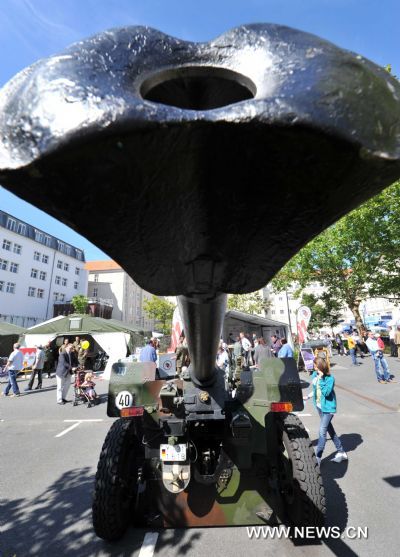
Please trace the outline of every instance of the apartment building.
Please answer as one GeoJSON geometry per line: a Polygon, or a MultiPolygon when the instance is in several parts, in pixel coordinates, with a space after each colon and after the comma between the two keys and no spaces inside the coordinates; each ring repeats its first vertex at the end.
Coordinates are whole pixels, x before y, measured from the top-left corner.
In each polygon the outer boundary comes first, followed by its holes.
{"type": "Polygon", "coordinates": [[[103,261],[90,261],[86,263],[85,267],[89,274],[87,296],[91,301],[108,302],[113,305],[112,318],[120,320],[128,324],[134,325],[146,331],[152,331],[155,327],[155,320],[149,319],[143,308],[143,302],[148,299],[153,295],[145,291],[132,280],[127,274],[115,261],[109,260],[103,261]]]}
{"type": "Polygon", "coordinates": [[[24,327],[28,327],[53,317],[53,303],[59,301],[69,301],[76,294],[87,294],[87,272],[84,267],[85,260],[83,251],[5,212],[0,210],[0,319],[24,327]]]}

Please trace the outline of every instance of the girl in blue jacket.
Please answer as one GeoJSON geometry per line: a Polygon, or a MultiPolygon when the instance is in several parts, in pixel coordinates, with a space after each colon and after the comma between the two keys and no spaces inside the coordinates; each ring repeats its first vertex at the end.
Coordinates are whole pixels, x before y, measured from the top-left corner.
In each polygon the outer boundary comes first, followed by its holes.
{"type": "Polygon", "coordinates": [[[330,373],[329,367],[325,359],[321,358],[314,358],[314,371],[312,375],[313,392],[303,398],[305,400],[312,397],[314,404],[320,416],[320,423],[319,436],[316,454],[318,465],[320,465],[322,456],[326,442],[326,433],[328,432],[337,450],[337,454],[332,460],[339,463],[344,460],[348,460],[348,457],[343,448],[340,440],[332,424],[332,420],[336,411],[336,397],[334,389],[335,379],[330,373]]]}

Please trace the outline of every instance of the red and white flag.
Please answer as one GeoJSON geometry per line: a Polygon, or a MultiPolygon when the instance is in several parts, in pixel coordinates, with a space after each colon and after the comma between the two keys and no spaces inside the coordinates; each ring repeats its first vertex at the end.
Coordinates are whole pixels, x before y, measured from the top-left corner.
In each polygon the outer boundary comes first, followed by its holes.
{"type": "Polygon", "coordinates": [[[297,325],[298,341],[300,344],[304,343],[307,339],[307,330],[308,326],[311,316],[311,309],[307,306],[301,306],[297,312],[297,325]]]}
{"type": "Polygon", "coordinates": [[[174,311],[172,322],[171,339],[171,344],[167,352],[174,352],[179,340],[183,330],[183,325],[179,310],[179,306],[177,306],[174,311]]]}

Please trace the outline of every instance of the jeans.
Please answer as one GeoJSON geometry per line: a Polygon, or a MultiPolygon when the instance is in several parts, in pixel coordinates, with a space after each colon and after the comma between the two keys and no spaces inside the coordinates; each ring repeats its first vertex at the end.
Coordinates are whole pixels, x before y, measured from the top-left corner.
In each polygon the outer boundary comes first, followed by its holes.
{"type": "Polygon", "coordinates": [[[321,458],[325,447],[326,441],[326,433],[328,432],[338,452],[344,452],[344,450],[340,440],[335,431],[331,422],[333,418],[334,414],[320,411],[322,410],[317,407],[318,412],[320,417],[320,423],[319,436],[316,454],[317,457],[321,458]]]}
{"type": "Polygon", "coordinates": [[[352,364],[355,365],[357,365],[358,364],[356,354],[356,349],[354,348],[349,349],[352,360],[352,364]]]}
{"type": "Polygon", "coordinates": [[[380,380],[389,380],[390,378],[390,372],[388,368],[388,365],[384,357],[379,357],[377,356],[377,352],[371,352],[372,357],[374,361],[375,367],[375,371],[377,378],[378,382],[380,380]],[[380,367],[382,367],[383,375],[382,375],[380,371],[380,367]]]}
{"type": "Polygon", "coordinates": [[[8,384],[7,385],[3,393],[7,396],[12,386],[14,394],[19,394],[20,392],[17,383],[16,378],[18,371],[14,370],[8,370],[9,378],[8,384]]]}

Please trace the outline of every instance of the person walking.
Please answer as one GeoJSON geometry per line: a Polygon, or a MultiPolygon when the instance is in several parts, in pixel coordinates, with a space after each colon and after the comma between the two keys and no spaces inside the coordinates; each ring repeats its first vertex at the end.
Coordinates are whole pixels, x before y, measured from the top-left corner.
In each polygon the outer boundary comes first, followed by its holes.
{"type": "Polygon", "coordinates": [[[348,333],[345,333],[345,337],[347,341],[348,345],[349,352],[352,360],[352,365],[354,366],[358,366],[359,362],[357,361],[356,350],[356,342],[353,336],[348,333]]]}
{"type": "Polygon", "coordinates": [[[19,397],[20,393],[16,378],[18,374],[23,368],[23,354],[20,348],[20,344],[16,342],[13,346],[13,351],[10,355],[6,364],[5,371],[8,371],[9,378],[8,383],[3,391],[3,395],[13,397],[19,397]],[[9,392],[12,387],[13,394],[9,395],[9,392]]]}
{"type": "Polygon", "coordinates": [[[70,375],[74,372],[77,366],[77,362],[75,358],[75,355],[72,350],[72,344],[66,344],[64,352],[60,353],[56,371],[57,391],[57,403],[61,405],[65,404],[67,402],[67,396],[71,383],[70,375]]]}
{"type": "Polygon", "coordinates": [[[329,367],[325,359],[318,357],[314,359],[314,370],[312,376],[313,391],[302,398],[306,399],[313,398],[314,405],[318,412],[320,419],[319,437],[316,452],[316,457],[318,465],[320,466],[323,452],[326,444],[326,434],[329,434],[336,448],[337,452],[332,461],[338,463],[349,459],[343,448],[342,444],[332,424],[332,420],[337,411],[336,397],[334,388],[335,382],[334,376],[330,374],[329,367]]]}
{"type": "Polygon", "coordinates": [[[368,331],[368,337],[366,343],[368,349],[373,359],[374,363],[377,380],[380,384],[385,384],[391,382],[395,382],[392,378],[385,358],[384,357],[383,352],[379,347],[378,342],[375,337],[373,331],[368,331]],[[382,368],[382,374],[380,369],[380,368],[382,368]]]}
{"type": "Polygon", "coordinates": [[[35,361],[32,367],[32,371],[30,379],[28,385],[23,391],[30,391],[33,389],[33,385],[35,380],[36,372],[38,376],[38,383],[35,390],[42,389],[42,373],[44,365],[45,359],[45,352],[42,345],[37,345],[36,348],[35,361]]]}

